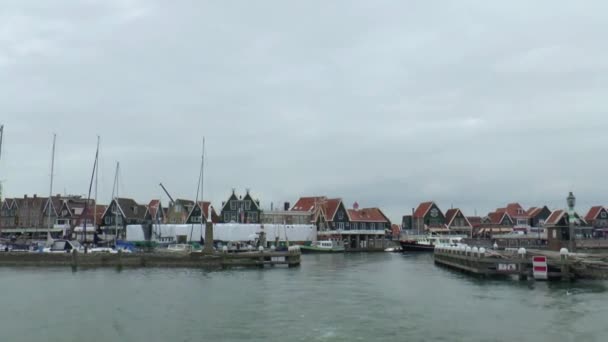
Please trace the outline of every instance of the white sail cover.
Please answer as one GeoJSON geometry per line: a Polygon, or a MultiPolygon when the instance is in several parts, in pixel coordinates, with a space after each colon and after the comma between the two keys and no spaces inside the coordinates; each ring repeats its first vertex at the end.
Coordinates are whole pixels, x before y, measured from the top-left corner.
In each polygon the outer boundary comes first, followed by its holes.
{"type": "MultiPolygon", "coordinates": [[[[316,227],[313,225],[282,225],[264,224],[263,229],[266,234],[266,241],[274,241],[278,235],[280,241],[304,242],[316,240],[316,227]]],[[[262,225],[258,224],[240,224],[231,223],[227,224],[214,224],[214,240],[229,241],[250,241],[254,240],[262,229],[262,225]]],[[[204,234],[204,228],[199,224],[183,224],[179,225],[173,224],[165,224],[161,225],[153,225],[152,230],[152,241],[158,241],[163,237],[172,237],[176,240],[178,236],[187,236],[187,241],[198,242],[204,234]]],[[[128,225],[126,232],[126,240],[132,242],[141,241],[145,241],[144,230],[141,225],[128,225]]]]}

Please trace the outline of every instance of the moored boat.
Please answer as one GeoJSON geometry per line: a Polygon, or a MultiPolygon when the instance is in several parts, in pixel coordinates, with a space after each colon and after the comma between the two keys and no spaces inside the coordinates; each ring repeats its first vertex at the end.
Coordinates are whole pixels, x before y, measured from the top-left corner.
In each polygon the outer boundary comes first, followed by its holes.
{"type": "Polygon", "coordinates": [[[457,245],[461,243],[462,237],[452,236],[441,236],[425,235],[423,236],[407,236],[403,238],[400,242],[402,251],[407,252],[433,252],[436,245],[457,245]]]}
{"type": "Polygon", "coordinates": [[[300,246],[300,249],[303,254],[328,253],[343,253],[345,250],[343,246],[338,246],[332,241],[318,241],[314,244],[310,246],[300,246]]]}

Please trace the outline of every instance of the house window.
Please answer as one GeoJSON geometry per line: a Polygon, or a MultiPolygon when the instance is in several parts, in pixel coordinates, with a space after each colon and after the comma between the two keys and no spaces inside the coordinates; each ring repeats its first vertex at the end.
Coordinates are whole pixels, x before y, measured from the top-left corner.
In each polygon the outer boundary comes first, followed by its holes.
{"type": "Polygon", "coordinates": [[[343,220],[344,216],[344,214],[341,210],[339,213],[338,211],[338,218],[339,220],[343,220]]]}
{"type": "Polygon", "coordinates": [[[236,201],[231,201],[230,204],[230,209],[233,210],[237,210],[237,205],[236,201]]]}
{"type": "Polygon", "coordinates": [[[236,213],[232,213],[231,215],[230,213],[230,222],[237,222],[237,215],[236,213]]]}
{"type": "Polygon", "coordinates": [[[245,210],[251,210],[251,201],[247,200],[246,202],[245,200],[245,210]]]}
{"type": "Polygon", "coordinates": [[[344,224],[345,223],[341,222],[339,223],[338,224],[338,229],[340,230],[344,230],[344,224]]]}

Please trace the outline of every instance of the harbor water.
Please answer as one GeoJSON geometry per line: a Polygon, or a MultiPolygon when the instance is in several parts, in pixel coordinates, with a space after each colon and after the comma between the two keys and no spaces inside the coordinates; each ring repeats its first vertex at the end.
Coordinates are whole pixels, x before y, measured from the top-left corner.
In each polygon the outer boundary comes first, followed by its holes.
{"type": "Polygon", "coordinates": [[[584,281],[572,283],[477,279],[433,264],[432,254],[380,254],[306,255],[300,268],[287,269],[208,271],[183,269],[143,269],[118,271],[113,269],[84,270],[29,268],[24,269],[0,268],[0,289],[1,293],[0,332],[3,341],[325,341],[603,341],[608,338],[608,282],[584,281]]]}

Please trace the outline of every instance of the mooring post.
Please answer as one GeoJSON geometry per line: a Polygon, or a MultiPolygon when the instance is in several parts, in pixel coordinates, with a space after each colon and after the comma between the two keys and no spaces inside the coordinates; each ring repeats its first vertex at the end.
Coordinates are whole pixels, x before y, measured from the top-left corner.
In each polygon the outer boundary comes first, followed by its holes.
{"type": "Polygon", "coordinates": [[[119,270],[122,269],[123,265],[122,258],[122,249],[119,249],[117,254],[118,256],[118,262],[117,267],[119,270]]]}
{"type": "Polygon", "coordinates": [[[560,250],[561,276],[562,280],[566,281],[571,279],[570,278],[570,269],[568,261],[569,252],[567,248],[563,248],[560,250]]]}
{"type": "Polygon", "coordinates": [[[72,253],[71,262],[71,266],[73,271],[77,270],[78,264],[78,258],[77,253],[78,253],[76,249],[73,249],[72,253]]]}
{"type": "Polygon", "coordinates": [[[518,250],[518,254],[520,258],[518,265],[519,280],[525,280],[527,279],[526,266],[525,268],[526,262],[526,256],[527,252],[525,248],[521,247],[518,250]]]}
{"type": "Polygon", "coordinates": [[[205,227],[205,240],[204,247],[202,253],[205,254],[209,255],[214,253],[213,244],[214,239],[213,232],[213,223],[211,219],[212,211],[213,210],[212,206],[209,206],[208,210],[207,221],[205,227]]]}

